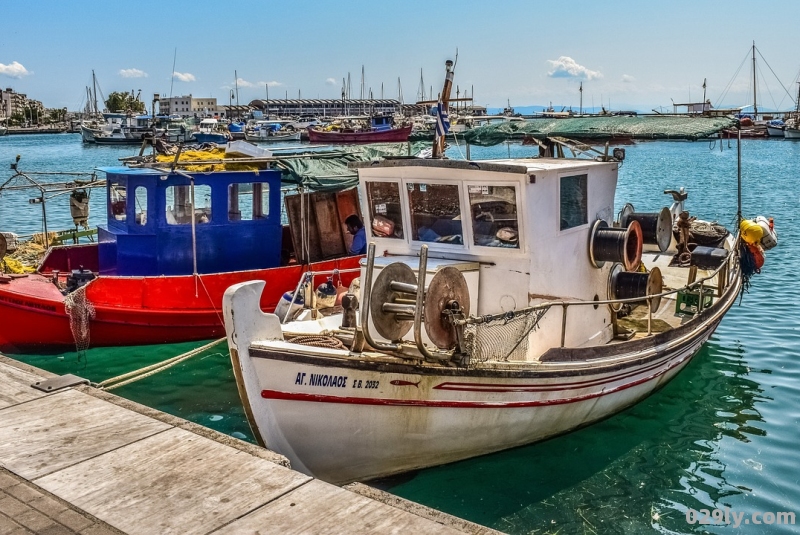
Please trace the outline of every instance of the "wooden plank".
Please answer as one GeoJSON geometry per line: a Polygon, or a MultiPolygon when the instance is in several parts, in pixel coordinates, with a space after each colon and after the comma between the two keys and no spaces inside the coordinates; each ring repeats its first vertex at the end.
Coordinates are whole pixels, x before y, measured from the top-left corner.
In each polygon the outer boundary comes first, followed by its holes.
{"type": "Polygon", "coordinates": [[[67,390],[0,410],[0,461],[8,469],[30,480],[56,471],[170,428],[169,425],[74,390],[67,390]]]}
{"type": "Polygon", "coordinates": [[[195,534],[208,533],[308,482],[311,478],[241,451],[181,429],[175,428],[39,479],[36,484],[130,535],[195,534]]]}
{"type": "MultiPolygon", "coordinates": [[[[20,370],[12,366],[0,364],[0,409],[42,397],[47,393],[32,388],[29,386],[35,382],[43,380],[44,378],[31,373],[20,370]]],[[[0,413],[0,423],[5,419],[4,413],[0,413]]]]}
{"type": "Polygon", "coordinates": [[[353,240],[353,236],[347,232],[345,221],[350,215],[355,214],[363,221],[358,196],[358,192],[357,188],[352,188],[347,190],[336,192],[336,201],[341,231],[344,238],[346,251],[349,253],[353,240]]]}
{"type": "Polygon", "coordinates": [[[275,534],[294,533],[334,534],[347,533],[374,533],[378,534],[395,533],[433,533],[452,534],[462,532],[416,515],[317,480],[314,480],[215,532],[215,535],[231,535],[243,533],[275,534]]]}
{"type": "Polygon", "coordinates": [[[317,192],[313,194],[312,199],[319,235],[320,246],[322,255],[324,259],[332,258],[346,254],[345,246],[342,236],[342,230],[339,218],[334,194],[317,192]]]}
{"type": "Polygon", "coordinates": [[[309,243],[309,259],[304,259],[303,254],[301,240],[301,233],[303,226],[303,219],[301,216],[301,195],[298,194],[285,196],[285,201],[288,221],[291,228],[296,258],[301,262],[312,262],[322,260],[322,254],[319,239],[316,220],[308,194],[306,194],[306,199],[305,222],[308,227],[309,243]]]}

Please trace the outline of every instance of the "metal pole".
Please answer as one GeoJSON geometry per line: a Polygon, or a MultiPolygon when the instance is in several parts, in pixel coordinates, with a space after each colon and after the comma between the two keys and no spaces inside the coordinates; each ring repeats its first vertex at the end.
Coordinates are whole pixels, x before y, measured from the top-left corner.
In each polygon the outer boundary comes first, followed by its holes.
{"type": "Polygon", "coordinates": [[[742,222],[742,180],[741,171],[742,167],[741,162],[741,129],[737,128],[738,137],[737,148],[737,223],[742,222]]]}
{"type": "Polygon", "coordinates": [[[45,197],[45,193],[43,189],[41,191],[41,201],[42,206],[43,218],[44,236],[43,243],[45,248],[48,248],[50,244],[46,218],[46,212],[45,203],[46,205],[45,197]]]}

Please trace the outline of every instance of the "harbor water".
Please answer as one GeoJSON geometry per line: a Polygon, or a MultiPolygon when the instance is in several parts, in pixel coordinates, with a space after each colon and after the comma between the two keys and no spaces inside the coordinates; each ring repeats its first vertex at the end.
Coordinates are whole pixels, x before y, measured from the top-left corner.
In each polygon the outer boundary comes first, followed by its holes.
{"type": "MultiPolygon", "coordinates": [[[[798,533],[800,519],[793,525],[779,522],[779,513],[800,514],[798,423],[800,412],[800,287],[797,281],[800,256],[797,215],[800,204],[800,143],[787,140],[743,140],[742,145],[742,210],[744,217],[773,216],[780,244],[766,254],[766,264],[738,305],[731,309],[708,344],[672,382],[639,404],[598,424],[542,443],[373,482],[391,493],[508,533],[729,533],[736,517],[741,518],[741,533],[798,533]],[[708,516],[708,524],[699,524],[702,509],[728,511],[728,517],[708,516]]],[[[616,209],[631,201],[639,212],[656,211],[673,201],[663,190],[685,187],[690,194],[685,207],[698,218],[716,220],[732,229],[737,208],[737,159],[736,140],[686,142],[643,142],[625,147],[627,156],[620,169],[616,209]]],[[[238,396],[225,346],[220,344],[159,374],[114,390],[116,394],[246,440],[253,441],[238,396]]],[[[21,171],[90,171],[97,167],[118,165],[117,158],[138,153],[138,147],[84,147],[77,134],[0,137],[0,184],[14,173],[7,167],[19,153],[21,171]]],[[[9,355],[20,360],[56,373],[75,373],[96,382],[187,352],[203,342],[171,345],[92,349],[83,354],[9,355]]],[[[27,203],[33,193],[14,192],[0,195],[0,230],[28,234],[41,231],[41,208],[27,203]]],[[[472,159],[532,156],[535,148],[512,144],[471,150],[472,159]]],[[[71,226],[66,198],[55,198],[47,206],[49,230],[71,226]]],[[[98,189],[92,193],[90,224],[101,224],[105,216],[105,193],[98,189]]],[[[447,155],[460,159],[465,149],[452,146],[447,155]]]]}

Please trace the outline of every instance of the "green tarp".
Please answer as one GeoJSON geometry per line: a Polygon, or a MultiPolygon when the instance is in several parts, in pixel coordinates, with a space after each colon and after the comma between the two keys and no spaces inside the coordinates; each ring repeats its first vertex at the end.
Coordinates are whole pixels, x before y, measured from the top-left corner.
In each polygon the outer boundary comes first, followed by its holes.
{"type": "Polygon", "coordinates": [[[421,151],[429,147],[431,143],[421,142],[414,143],[395,143],[348,146],[331,151],[320,151],[316,153],[304,153],[303,158],[288,156],[280,159],[281,154],[275,154],[279,159],[276,166],[283,171],[283,184],[301,186],[316,191],[326,191],[346,189],[358,185],[358,179],[356,171],[348,167],[349,163],[384,159],[388,157],[415,156],[421,151]]]}
{"type": "Polygon", "coordinates": [[[533,119],[522,121],[510,121],[474,128],[463,133],[459,137],[469,144],[483,146],[495,145],[509,140],[522,139],[529,137],[540,139],[557,136],[581,140],[594,140],[599,141],[621,139],[660,139],[695,140],[707,137],[724,129],[734,127],[737,120],[726,118],[658,116],[610,116],[606,117],[585,117],[554,119],[533,119]]]}

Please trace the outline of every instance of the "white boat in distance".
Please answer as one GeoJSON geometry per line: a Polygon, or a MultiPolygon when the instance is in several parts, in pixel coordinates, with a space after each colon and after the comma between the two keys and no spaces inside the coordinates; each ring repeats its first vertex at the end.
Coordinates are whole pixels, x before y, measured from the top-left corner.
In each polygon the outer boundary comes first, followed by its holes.
{"type": "Polygon", "coordinates": [[[718,225],[692,222],[684,210],[685,192],[674,191],[672,208],[639,214],[628,204],[613,221],[618,168],[625,153],[593,160],[545,158],[480,161],[401,159],[357,164],[364,222],[371,244],[361,265],[360,289],[342,297],[342,309],[321,309],[331,305],[324,287],[317,290],[317,303],[294,317],[262,313],[259,303],[264,282],[245,282],[228,288],[222,304],[232,363],[244,409],[258,442],[288,457],[293,468],[335,484],[370,479],[459,460],[543,440],[599,421],[640,401],[680,372],[708,339],[739,295],[742,284],[739,240],[718,225]],[[708,245],[688,247],[707,234],[708,245]],[[673,237],[673,221],[680,230],[678,241],[673,237]]]}

